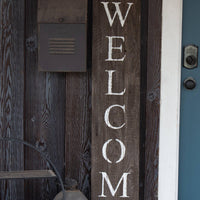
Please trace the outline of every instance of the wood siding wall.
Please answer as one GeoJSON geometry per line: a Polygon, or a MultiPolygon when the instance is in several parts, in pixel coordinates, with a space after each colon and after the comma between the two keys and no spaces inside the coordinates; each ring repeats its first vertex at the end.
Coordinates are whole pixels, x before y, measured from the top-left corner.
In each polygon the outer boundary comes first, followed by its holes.
{"type": "MultiPolygon", "coordinates": [[[[91,123],[91,67],[92,5],[92,0],[89,0],[89,9],[88,18],[89,22],[88,35],[88,73],[52,73],[38,72],[37,59],[37,0],[0,0],[0,110],[0,136],[9,136],[21,138],[35,145],[47,154],[56,165],[63,178],[66,177],[77,179],[79,187],[87,196],[90,200],[90,174],[91,168],[90,157],[91,123]]],[[[147,0],[144,8],[146,15],[143,22],[148,19],[143,31],[144,35],[148,32],[148,37],[145,36],[143,42],[144,57],[147,61],[143,63],[143,79],[141,91],[143,101],[142,104],[147,106],[142,108],[141,125],[141,131],[142,135],[141,140],[141,157],[140,166],[142,173],[140,173],[140,200],[157,200],[158,156],[158,138],[160,75],[160,47],[161,25],[161,0],[147,0]]],[[[59,189],[55,181],[41,180],[31,180],[27,181],[0,181],[0,200],[7,200],[26,199],[33,200],[40,200],[53,199],[59,189]]],[[[4,143],[0,143],[0,170],[44,169],[49,168],[48,164],[35,152],[18,144],[4,143]]]]}
{"type": "Polygon", "coordinates": [[[145,146],[145,166],[144,170],[145,174],[144,185],[144,200],[158,200],[158,172],[159,140],[159,125],[160,103],[160,79],[161,57],[161,30],[162,26],[161,22],[162,10],[162,0],[149,0],[148,5],[148,29],[147,36],[148,34],[147,47],[147,80],[146,103],[146,123],[145,146]]]}

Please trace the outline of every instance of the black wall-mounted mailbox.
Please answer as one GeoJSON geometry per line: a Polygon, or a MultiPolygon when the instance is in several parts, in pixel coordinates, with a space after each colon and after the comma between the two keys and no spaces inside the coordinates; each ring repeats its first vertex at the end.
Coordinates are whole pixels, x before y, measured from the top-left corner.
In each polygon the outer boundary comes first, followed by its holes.
{"type": "Polygon", "coordinates": [[[86,49],[87,41],[87,0],[38,0],[38,63],[40,71],[59,72],[86,72],[86,57],[87,47],[86,49]]]}

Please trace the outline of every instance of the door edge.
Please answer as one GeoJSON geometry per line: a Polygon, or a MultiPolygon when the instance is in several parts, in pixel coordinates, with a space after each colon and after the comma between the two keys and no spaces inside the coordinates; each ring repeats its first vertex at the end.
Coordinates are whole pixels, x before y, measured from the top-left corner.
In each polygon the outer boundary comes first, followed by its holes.
{"type": "Polygon", "coordinates": [[[158,200],[178,200],[178,177],[179,155],[179,133],[180,111],[180,98],[181,66],[182,35],[182,14],[183,0],[163,0],[162,11],[162,36],[161,59],[161,85],[160,108],[159,149],[159,158],[158,181],[158,200]]]}

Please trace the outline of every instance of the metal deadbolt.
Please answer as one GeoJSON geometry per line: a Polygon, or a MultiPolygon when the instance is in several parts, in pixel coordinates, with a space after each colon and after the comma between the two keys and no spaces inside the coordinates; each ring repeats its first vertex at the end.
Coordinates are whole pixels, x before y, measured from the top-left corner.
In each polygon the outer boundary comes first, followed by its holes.
{"type": "Polygon", "coordinates": [[[198,65],[198,47],[194,45],[189,45],[185,47],[184,50],[184,67],[188,69],[192,69],[197,67],[198,65]]]}
{"type": "Polygon", "coordinates": [[[196,86],[196,81],[192,78],[191,77],[187,78],[184,82],[184,87],[189,90],[193,90],[196,86]]]}
{"type": "Polygon", "coordinates": [[[187,64],[191,65],[195,65],[196,62],[197,64],[197,58],[195,56],[191,55],[187,57],[186,60],[187,64]]]}

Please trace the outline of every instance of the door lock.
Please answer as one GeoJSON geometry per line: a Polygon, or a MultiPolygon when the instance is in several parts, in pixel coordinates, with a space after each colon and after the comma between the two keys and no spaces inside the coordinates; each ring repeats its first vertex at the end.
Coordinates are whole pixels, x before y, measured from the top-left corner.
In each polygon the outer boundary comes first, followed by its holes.
{"type": "Polygon", "coordinates": [[[188,69],[192,69],[197,67],[198,63],[198,47],[194,45],[189,45],[185,47],[184,50],[184,67],[188,69]]]}
{"type": "Polygon", "coordinates": [[[191,77],[190,77],[184,80],[184,86],[186,89],[193,90],[196,86],[196,81],[191,77]]]}
{"type": "Polygon", "coordinates": [[[196,64],[194,63],[197,63],[197,58],[195,56],[191,55],[187,57],[186,60],[187,64],[191,66],[196,64]]]}

